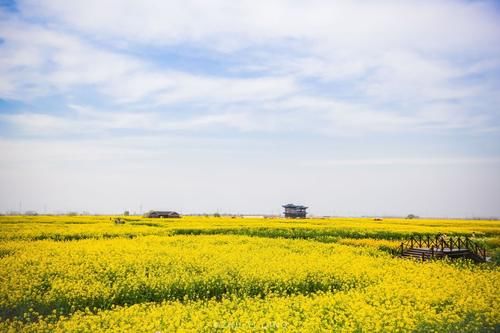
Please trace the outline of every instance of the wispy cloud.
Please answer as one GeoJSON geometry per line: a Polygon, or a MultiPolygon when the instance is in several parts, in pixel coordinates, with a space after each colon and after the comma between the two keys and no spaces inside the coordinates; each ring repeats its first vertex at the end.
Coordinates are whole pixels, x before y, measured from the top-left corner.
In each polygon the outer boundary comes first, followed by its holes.
{"type": "Polygon", "coordinates": [[[57,0],[42,1],[22,0],[19,7],[25,15],[45,18],[87,33],[93,33],[103,37],[123,39],[140,43],[153,43],[163,45],[188,41],[211,47],[227,46],[232,50],[237,47],[245,48],[250,44],[290,38],[316,41],[315,49],[332,48],[373,50],[379,48],[413,48],[438,51],[442,50],[465,49],[473,52],[472,47],[479,47],[483,50],[492,50],[492,42],[498,41],[499,26],[495,12],[495,3],[486,1],[410,1],[404,2],[389,0],[376,3],[369,3],[362,1],[297,1],[291,2],[283,0],[271,2],[240,1],[235,4],[220,0],[208,2],[195,0],[182,2],[148,1],[142,2],[109,0],[105,2],[94,0],[83,3],[57,0]]]}
{"type": "Polygon", "coordinates": [[[61,92],[69,92],[82,86],[86,86],[113,99],[116,103],[127,103],[141,101],[147,98],[158,104],[168,104],[179,102],[223,100],[227,102],[256,100],[276,98],[296,91],[294,80],[286,77],[236,78],[222,78],[204,75],[194,75],[173,70],[157,68],[135,57],[101,49],[69,34],[13,19],[4,21],[0,26],[1,35],[6,40],[2,48],[5,53],[0,69],[2,76],[0,87],[5,87],[0,93],[3,97],[23,100],[61,92]]]}

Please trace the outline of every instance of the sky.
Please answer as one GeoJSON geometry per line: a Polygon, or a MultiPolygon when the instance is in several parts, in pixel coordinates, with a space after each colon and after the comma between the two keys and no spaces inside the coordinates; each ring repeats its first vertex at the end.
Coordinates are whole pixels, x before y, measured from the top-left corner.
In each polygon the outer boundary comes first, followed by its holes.
{"type": "Polygon", "coordinates": [[[0,212],[33,210],[43,213],[85,212],[98,213],[143,212],[149,210],[174,210],[183,213],[281,214],[283,203],[305,204],[313,215],[361,216],[366,215],[408,215],[448,217],[500,217],[500,5],[499,1],[397,0],[365,1],[324,1],[310,0],[242,1],[22,0],[0,0],[0,212]]]}

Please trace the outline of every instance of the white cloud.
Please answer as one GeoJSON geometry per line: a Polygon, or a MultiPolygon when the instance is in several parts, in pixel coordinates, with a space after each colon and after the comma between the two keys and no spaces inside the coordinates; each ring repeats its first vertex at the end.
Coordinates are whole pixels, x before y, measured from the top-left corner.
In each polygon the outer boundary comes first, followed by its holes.
{"type": "Polygon", "coordinates": [[[407,104],[416,104],[439,100],[457,99],[477,96],[481,91],[481,86],[475,85],[464,85],[458,80],[468,72],[468,68],[463,66],[458,67],[446,60],[427,59],[414,53],[402,52],[390,52],[385,54],[374,64],[375,68],[373,72],[363,85],[367,95],[377,100],[384,101],[394,100],[401,101],[407,104]]]}
{"type": "Polygon", "coordinates": [[[218,0],[208,2],[196,0],[178,2],[172,1],[125,1],[111,0],[103,1],[93,0],[82,2],[55,0],[40,1],[24,0],[19,3],[23,14],[46,17],[89,34],[97,34],[102,37],[123,39],[141,43],[169,44],[178,42],[191,41],[214,47],[245,47],[251,43],[291,38],[318,41],[319,47],[339,48],[390,48],[395,47],[431,49],[435,50],[468,49],[473,46],[490,50],[492,42],[498,42],[499,25],[493,13],[493,2],[449,1],[400,1],[390,0],[374,2],[358,1],[288,1],[282,0],[270,2],[243,1],[233,2],[218,0]]]}
{"type": "Polygon", "coordinates": [[[5,41],[0,47],[6,56],[1,59],[0,66],[1,80],[9,89],[0,91],[0,95],[4,98],[23,100],[51,94],[70,91],[77,85],[102,85],[116,78],[122,78],[132,71],[137,70],[142,66],[141,62],[131,58],[100,50],[83,42],[78,38],[65,33],[56,31],[33,24],[26,23],[16,19],[10,19],[0,22],[0,35],[5,41]]]}
{"type": "Polygon", "coordinates": [[[160,104],[168,104],[180,102],[193,102],[205,104],[214,103],[224,103],[247,102],[256,103],[267,100],[281,98],[299,90],[292,78],[284,77],[269,77],[240,79],[236,78],[232,79],[201,76],[197,76],[179,73],[172,73],[172,79],[176,82],[176,86],[169,90],[160,92],[153,98],[160,104]]]}
{"type": "MultiPolygon", "coordinates": [[[[184,101],[198,101],[202,105],[206,105],[207,110],[190,112],[165,112],[161,110],[136,109],[119,111],[74,104],[69,104],[65,111],[58,114],[48,112],[42,113],[29,111],[0,115],[0,120],[10,125],[19,133],[40,137],[58,137],[74,134],[89,136],[97,134],[111,135],[113,130],[131,130],[154,133],[183,131],[187,133],[195,133],[201,131],[223,131],[231,129],[243,132],[264,133],[280,133],[319,134],[331,137],[343,137],[364,136],[383,133],[442,133],[446,131],[477,133],[488,131],[498,131],[498,127],[489,122],[490,117],[447,101],[415,107],[412,113],[398,110],[372,108],[370,104],[347,102],[328,97],[300,96],[291,96],[281,99],[266,99],[265,91],[251,103],[230,103],[237,98],[247,97],[250,101],[252,96],[246,96],[242,89],[242,95],[223,96],[230,93],[221,85],[217,85],[225,80],[206,83],[221,91],[209,96],[211,90],[202,91],[195,89],[198,95],[189,95],[176,92],[165,96],[171,99],[160,104],[184,101]]],[[[187,88],[182,83],[177,86],[187,88]]],[[[276,90],[271,96],[277,96],[276,90]]],[[[238,84],[236,79],[232,84],[238,84]]]]}
{"type": "Polygon", "coordinates": [[[70,34],[24,22],[16,19],[10,19],[0,23],[0,34],[4,40],[4,45],[0,46],[5,56],[0,59],[0,96],[4,98],[25,100],[58,93],[67,93],[82,86],[86,86],[112,98],[117,103],[149,102],[155,104],[168,104],[180,102],[236,102],[278,98],[297,90],[293,77],[226,78],[198,75],[158,68],[149,63],[134,57],[98,48],[70,34]]]}
{"type": "Polygon", "coordinates": [[[182,131],[191,133],[202,130],[221,129],[237,129],[243,131],[257,131],[276,130],[277,119],[266,119],[274,125],[262,123],[262,119],[254,114],[247,112],[230,112],[226,111],[215,113],[205,113],[186,116],[166,116],[159,112],[153,112],[135,111],[123,112],[100,110],[95,110],[91,108],[78,105],[69,105],[69,111],[60,115],[28,112],[0,115],[0,120],[10,125],[17,133],[42,138],[51,138],[64,137],[70,135],[83,135],[87,137],[98,134],[109,136],[113,130],[136,130],[156,134],[169,133],[182,131]]]}

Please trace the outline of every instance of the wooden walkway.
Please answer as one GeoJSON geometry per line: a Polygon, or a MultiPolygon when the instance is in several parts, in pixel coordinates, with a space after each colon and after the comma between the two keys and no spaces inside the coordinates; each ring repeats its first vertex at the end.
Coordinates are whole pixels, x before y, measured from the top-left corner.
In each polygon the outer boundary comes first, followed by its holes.
{"type": "Polygon", "coordinates": [[[433,259],[442,259],[446,257],[453,259],[461,258],[470,259],[476,262],[486,262],[488,258],[487,256],[486,249],[482,247],[467,237],[447,237],[437,236],[433,237],[429,236],[412,236],[400,244],[400,255],[401,257],[418,259],[423,261],[433,259]]]}

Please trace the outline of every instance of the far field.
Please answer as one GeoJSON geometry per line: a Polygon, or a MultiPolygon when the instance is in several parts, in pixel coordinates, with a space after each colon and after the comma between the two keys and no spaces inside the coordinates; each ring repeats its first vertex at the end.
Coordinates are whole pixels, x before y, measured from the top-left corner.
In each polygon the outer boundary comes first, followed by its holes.
{"type": "Polygon", "coordinates": [[[148,219],[134,216],[124,217],[125,224],[115,224],[111,216],[45,216],[31,217],[1,216],[0,221],[0,331],[57,332],[78,331],[169,332],[181,329],[188,331],[274,331],[293,332],[316,331],[368,332],[385,331],[420,332],[493,332],[500,329],[500,221],[405,219],[386,219],[379,221],[362,218],[307,219],[303,220],[196,217],[184,217],[180,219],[148,219]],[[394,255],[402,238],[415,234],[432,235],[438,234],[470,236],[487,248],[493,262],[476,264],[466,261],[432,261],[422,262],[401,259],[394,255]]]}

